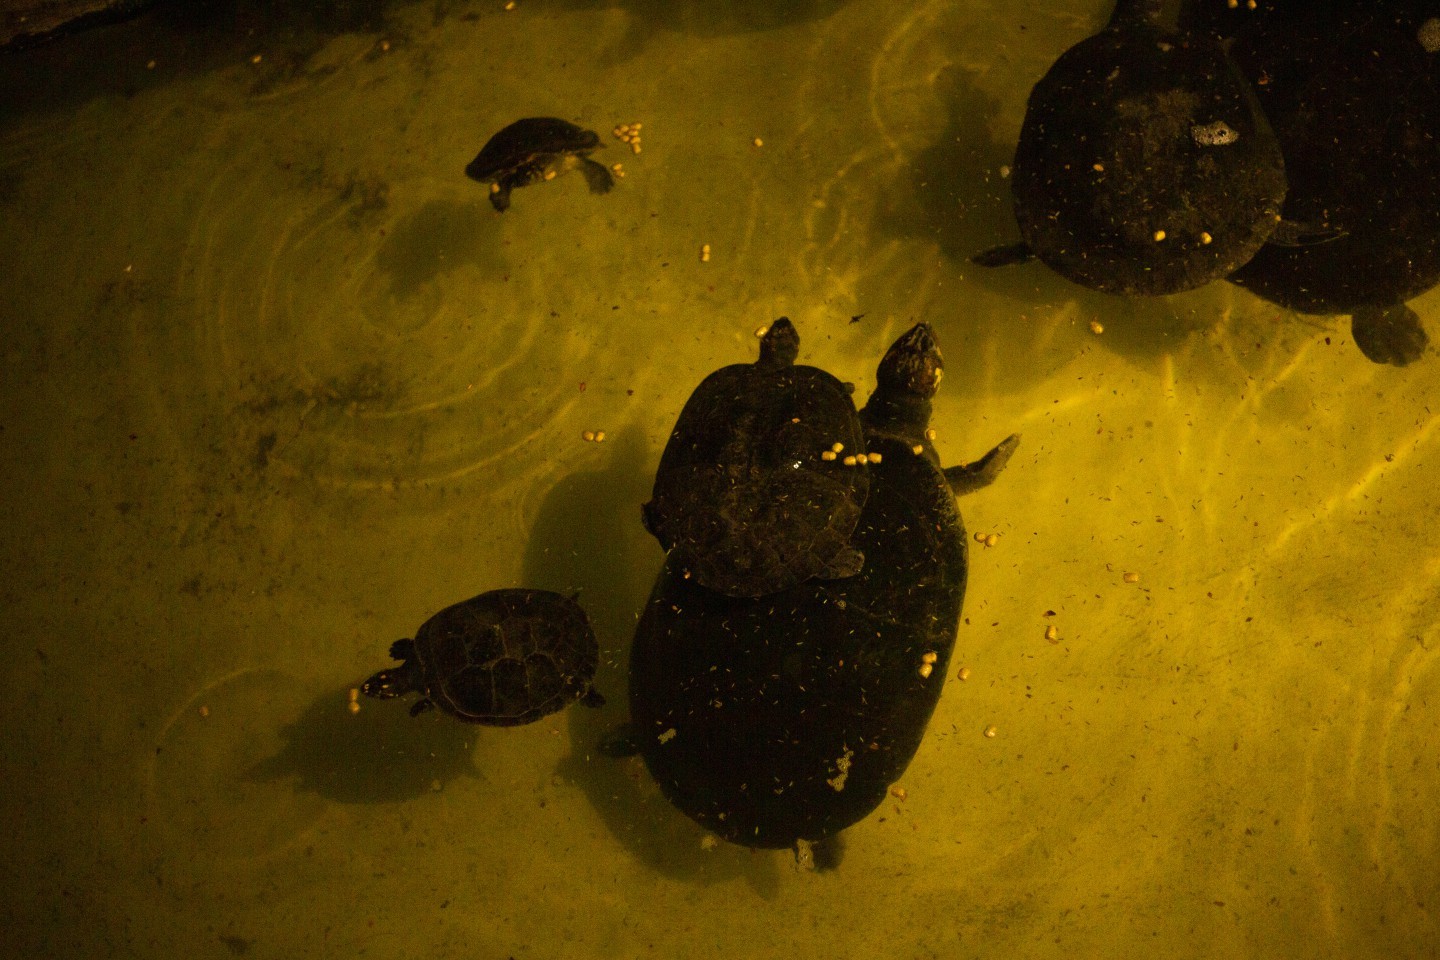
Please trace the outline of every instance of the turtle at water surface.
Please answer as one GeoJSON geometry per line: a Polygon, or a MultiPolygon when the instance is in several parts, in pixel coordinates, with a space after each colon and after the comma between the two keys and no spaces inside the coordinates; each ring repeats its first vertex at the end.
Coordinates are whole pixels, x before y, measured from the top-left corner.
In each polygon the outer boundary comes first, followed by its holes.
{"type": "Polygon", "coordinates": [[[1221,16],[1214,3],[1191,0],[1192,17],[1215,30],[1233,30],[1231,53],[1241,70],[1255,81],[1257,94],[1280,140],[1290,184],[1279,228],[1257,255],[1229,279],[1278,305],[1309,314],[1350,314],[1353,340],[1373,362],[1404,366],[1424,355],[1429,340],[1417,312],[1404,302],[1440,284],[1440,5],[1431,0],[1335,0],[1322,4],[1292,0],[1266,3],[1264,16],[1234,20],[1221,16]]]}
{"type": "Polygon", "coordinates": [[[1119,0],[1107,28],[1065,51],[1031,91],[1013,166],[1012,194],[1023,243],[978,254],[974,261],[988,267],[1023,261],[1033,255],[1076,284],[1112,294],[1166,295],[1194,288],[1225,276],[1249,260],[1275,228],[1286,187],[1281,150],[1249,86],[1218,44],[1206,37],[1176,33],[1160,26],[1161,0],[1119,0]]]}
{"type": "Polygon", "coordinates": [[[504,589],[491,591],[445,608],[424,622],[412,639],[397,640],[389,654],[403,665],[376,673],[360,687],[367,696],[388,699],[414,692],[422,697],[411,709],[412,716],[436,706],[463,721],[496,726],[527,724],[579,700],[587,706],[603,706],[604,698],[590,685],[598,662],[598,645],[587,615],[575,600],[550,591],[531,589],[504,589]]]}
{"type": "Polygon", "coordinates": [[[652,498],[642,509],[645,526],[668,552],[672,567],[708,588],[730,596],[760,596],[817,576],[833,578],[854,575],[864,562],[849,541],[870,486],[860,421],[846,386],[826,371],[796,363],[800,339],[789,319],[781,317],[765,330],[755,363],[731,365],[711,373],[692,393],[676,422],[658,467],[652,498]]]}
{"type": "Polygon", "coordinates": [[[942,468],[927,431],[942,364],[939,351],[929,327],[921,323],[894,343],[879,367],[877,388],[860,414],[870,452],[883,454],[871,468],[870,490],[853,539],[866,555],[862,571],[847,579],[811,581],[759,598],[727,598],[685,579],[671,562],[662,570],[636,631],[629,664],[631,725],[604,745],[608,754],[639,752],[667,799],[702,826],[737,844],[814,854],[817,867],[835,864],[835,835],[872,812],[915,756],[944,684],[959,622],[967,575],[967,541],[954,497],[988,485],[1008,462],[1020,439],[1012,435],[974,464],[942,468]]]}
{"type": "Polygon", "coordinates": [[[612,189],[614,182],[611,171],[602,164],[590,158],[589,154],[601,146],[599,135],[562,119],[541,117],[521,119],[504,128],[491,137],[465,170],[467,176],[479,182],[491,184],[490,200],[495,209],[502,212],[510,207],[510,191],[575,168],[581,169],[592,193],[606,193],[612,189]]]}

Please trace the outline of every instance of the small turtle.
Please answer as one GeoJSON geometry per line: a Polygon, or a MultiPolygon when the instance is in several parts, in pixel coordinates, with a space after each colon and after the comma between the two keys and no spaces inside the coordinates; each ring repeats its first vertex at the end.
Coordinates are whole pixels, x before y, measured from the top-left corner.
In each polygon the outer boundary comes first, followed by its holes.
{"type": "Polygon", "coordinates": [[[863,555],[849,544],[870,484],[860,421],[845,385],[824,370],[795,364],[800,339],[789,319],[781,317],[762,336],[759,358],[752,364],[734,364],[711,373],[692,393],[676,422],[658,468],[651,501],[642,507],[645,526],[668,552],[673,568],[708,588],[730,596],[761,596],[817,576],[831,578],[854,575],[863,565],[863,555]]]}
{"type": "Polygon", "coordinates": [[[493,135],[465,169],[467,177],[491,185],[490,201],[498,212],[508,209],[512,190],[578,167],[584,175],[592,193],[607,193],[615,183],[609,169],[588,157],[591,152],[601,147],[600,137],[594,132],[557,118],[540,117],[518,120],[493,135]]]}
{"type": "Polygon", "coordinates": [[[1290,184],[1279,229],[1264,247],[1229,279],[1258,295],[1290,309],[1313,314],[1350,314],[1353,339],[1370,361],[1404,366],[1424,354],[1429,339],[1416,312],[1404,303],[1440,282],[1440,71],[1440,8],[1409,0],[1387,0],[1383,3],[1270,3],[1267,16],[1239,23],[1230,52],[1243,72],[1256,81],[1256,92],[1281,142],[1290,184]]]}
{"type": "Polygon", "coordinates": [[[631,725],[604,745],[610,754],[638,751],[669,801],[705,827],[735,844],[813,852],[820,866],[835,862],[834,835],[871,813],[914,756],[944,684],[966,587],[967,541],[955,497],[993,482],[1019,444],[1013,435],[973,465],[942,468],[926,432],[942,363],[932,332],[923,323],[897,340],[879,366],[878,386],[861,414],[869,450],[884,455],[871,469],[871,490],[855,531],[855,543],[867,554],[863,570],[846,580],[812,580],[762,598],[727,598],[685,579],[670,561],[662,571],[638,625],[629,663],[631,725]]]}
{"type": "Polygon", "coordinates": [[[1162,0],[1119,0],[1107,28],[1065,51],[1031,91],[1014,161],[1012,183],[1015,213],[1024,243],[983,252],[972,259],[985,267],[1020,262],[1033,255],[1073,282],[1110,294],[1164,295],[1191,289],[1227,275],[1250,259],[1274,229],[1287,186],[1280,148],[1248,84],[1217,43],[1205,37],[1173,33],[1159,25],[1162,0]]]}
{"type": "Polygon", "coordinates": [[[375,673],[360,688],[367,696],[386,699],[417,691],[422,697],[410,710],[412,717],[437,705],[460,720],[499,727],[526,724],[559,710],[577,698],[589,707],[603,706],[604,698],[590,686],[598,661],[598,645],[586,613],[575,600],[550,591],[530,589],[503,589],[491,591],[445,608],[424,622],[413,639],[400,639],[390,646],[391,658],[404,661],[401,666],[375,673]]]}

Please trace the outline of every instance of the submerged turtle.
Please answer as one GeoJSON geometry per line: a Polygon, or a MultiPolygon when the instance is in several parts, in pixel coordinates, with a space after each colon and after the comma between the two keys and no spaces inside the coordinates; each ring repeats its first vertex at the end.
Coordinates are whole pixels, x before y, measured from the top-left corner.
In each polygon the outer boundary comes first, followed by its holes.
{"type": "Polygon", "coordinates": [[[403,665],[374,674],[360,688],[367,696],[386,699],[417,691],[422,697],[410,710],[412,716],[436,706],[465,722],[499,726],[524,725],[561,709],[576,699],[588,706],[603,706],[604,698],[590,686],[598,661],[598,645],[586,613],[574,600],[548,590],[501,588],[447,607],[425,621],[412,639],[400,639],[390,647],[390,655],[403,665]]]}
{"type": "Polygon", "coordinates": [[[770,596],[742,599],[724,597],[683,578],[672,561],[662,570],[639,624],[629,662],[631,726],[608,744],[610,753],[638,750],[667,798],[691,818],[728,840],[751,847],[812,849],[822,865],[835,862],[835,834],[869,815],[904,771],[917,749],[944,684],[966,586],[967,542],[954,497],[990,484],[1014,452],[1019,438],[1013,435],[973,465],[943,469],[926,433],[942,360],[928,325],[920,324],[897,340],[880,364],[877,388],[861,413],[869,451],[882,455],[871,469],[871,489],[854,537],[867,556],[862,572],[845,580],[811,580],[770,596]]]}
{"type": "Polygon", "coordinates": [[[518,120],[492,136],[465,170],[467,176],[479,182],[491,184],[491,203],[498,212],[510,207],[510,191],[577,167],[584,175],[592,193],[607,193],[615,183],[609,169],[588,156],[602,145],[596,133],[560,119],[542,117],[518,120]]]}
{"type": "Polygon", "coordinates": [[[1202,36],[1177,34],[1159,25],[1162,0],[1119,0],[1107,28],[1065,51],[1031,91],[1013,166],[1014,211],[1025,243],[980,253],[974,261],[992,267],[1036,257],[1073,282],[1108,293],[1158,295],[1185,291],[1225,276],[1250,259],[1274,229],[1287,186],[1279,146],[1248,84],[1217,43],[1202,36]]]}
{"type": "Polygon", "coordinates": [[[1352,338],[1371,361],[1405,366],[1423,354],[1429,341],[1416,312],[1403,303],[1440,283],[1440,16],[1440,8],[1409,0],[1378,2],[1271,4],[1268,16],[1241,23],[1230,50],[1242,70],[1256,81],[1257,94],[1280,140],[1290,184],[1280,227],[1267,245],[1229,279],[1270,301],[1303,313],[1352,315],[1352,338]]]}
{"type": "Polygon", "coordinates": [[[828,372],[795,363],[800,339],[789,319],[781,317],[762,336],[759,358],[752,364],[734,364],[711,373],[693,392],[676,422],[658,468],[651,501],[642,507],[645,526],[668,552],[672,568],[709,588],[731,596],[761,596],[814,577],[838,578],[855,574],[864,558],[849,542],[869,488],[868,464],[859,418],[846,387],[828,372]]]}

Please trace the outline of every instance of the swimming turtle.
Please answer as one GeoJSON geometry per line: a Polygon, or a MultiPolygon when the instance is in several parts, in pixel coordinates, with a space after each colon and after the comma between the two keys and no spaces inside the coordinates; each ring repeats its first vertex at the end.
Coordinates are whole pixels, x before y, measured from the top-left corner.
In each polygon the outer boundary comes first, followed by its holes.
{"type": "Polygon", "coordinates": [[[612,189],[614,181],[610,170],[588,155],[601,147],[599,135],[594,132],[557,118],[541,117],[521,119],[507,126],[491,137],[465,170],[467,177],[491,185],[490,201],[498,212],[508,209],[512,190],[578,167],[584,175],[592,193],[605,193],[612,189]]]}
{"type": "Polygon", "coordinates": [[[557,711],[577,699],[589,707],[603,706],[604,698],[590,685],[598,662],[598,645],[587,615],[574,599],[546,590],[514,588],[491,591],[442,609],[423,623],[413,638],[393,642],[389,654],[403,665],[375,673],[360,688],[368,696],[388,700],[414,691],[422,696],[410,710],[412,716],[436,706],[465,722],[497,726],[523,725],[557,711]]]}
{"type": "Polygon", "coordinates": [[[760,596],[816,576],[832,578],[854,575],[863,565],[863,555],[851,546],[850,538],[869,489],[868,463],[859,418],[847,388],[829,372],[796,363],[800,336],[784,316],[771,323],[761,339],[759,358],[752,364],[734,364],[711,373],[692,393],[676,422],[658,467],[652,497],[641,513],[646,527],[669,553],[672,567],[709,588],[731,596],[760,596]]]}
{"type": "Polygon", "coordinates": [[[662,570],[637,628],[629,664],[631,725],[607,743],[608,752],[638,751],[666,797],[688,816],[727,840],[752,847],[813,851],[821,866],[834,863],[836,833],[868,816],[903,773],[920,743],[946,679],[966,585],[968,543],[954,497],[990,484],[1013,454],[1019,437],[1011,436],[974,464],[943,469],[926,431],[943,361],[930,328],[921,323],[896,341],[879,366],[878,386],[861,414],[869,452],[881,455],[871,469],[871,490],[855,531],[855,543],[867,554],[863,570],[846,580],[812,580],[760,598],[727,598],[684,578],[671,560],[662,570]]]}
{"type": "Polygon", "coordinates": [[[1275,228],[1287,185],[1280,148],[1248,84],[1217,43],[1203,36],[1178,34],[1160,26],[1162,0],[1119,0],[1105,29],[1065,51],[1031,91],[1013,165],[1012,188],[1015,213],[1024,243],[980,253],[973,260],[986,267],[1018,262],[1033,255],[1073,282],[1108,293],[1162,295],[1191,289],[1229,274],[1250,259],[1275,228]]]}
{"type": "Polygon", "coordinates": [[[1280,3],[1265,17],[1244,22],[1235,32],[1232,54],[1242,70],[1255,81],[1257,94],[1281,142],[1290,183],[1280,227],[1253,259],[1230,276],[1232,281],[1273,302],[1307,314],[1350,314],[1353,339],[1371,361],[1405,366],[1423,354],[1429,341],[1417,313],[1404,303],[1440,283],[1440,15],[1440,8],[1406,0],[1380,2],[1280,3]]]}

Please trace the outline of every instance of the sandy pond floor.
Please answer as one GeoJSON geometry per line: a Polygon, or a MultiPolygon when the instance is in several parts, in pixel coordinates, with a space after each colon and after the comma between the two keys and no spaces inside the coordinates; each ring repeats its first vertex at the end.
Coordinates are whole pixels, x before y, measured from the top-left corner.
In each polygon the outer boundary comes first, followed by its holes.
{"type": "MultiPolygon", "coordinates": [[[[1015,236],[1003,178],[1030,86],[1057,53],[1095,27],[1107,4],[1069,0],[1033,16],[992,0],[794,4],[524,1],[412,4],[299,32],[234,20],[224,43],[156,17],[12,59],[0,136],[3,512],[4,690],[4,927],[19,956],[691,958],[1425,957],[1439,934],[1440,582],[1436,357],[1396,370],[1364,361],[1342,320],[1290,315],[1223,284],[1162,301],[1129,304],[1081,291],[1036,266],[985,274],[965,258],[1015,236]],[[994,548],[976,546],[956,656],[970,679],[952,679],[898,799],[852,830],[839,872],[801,874],[784,854],[702,845],[702,832],[665,804],[638,765],[596,756],[595,742],[624,718],[624,665],[633,624],[661,558],[637,514],[678,406],[707,371],[754,356],[753,328],[783,313],[800,327],[804,357],[869,390],[882,348],[918,318],[934,323],[949,365],[935,415],[942,457],[964,461],[1018,429],[1024,444],[999,484],[961,502],[970,531],[999,534],[994,548]],[[373,702],[352,717],[345,693],[431,612],[478,591],[515,583],[580,591],[601,638],[606,709],[574,709],[523,729],[475,729],[373,702]],[[460,170],[495,128],[531,114],[558,114],[601,131],[627,174],[610,196],[592,197],[577,176],[521,191],[502,217],[460,170]],[[609,137],[614,124],[643,122],[643,154],[609,137]]],[[[1412,303],[1436,332],[1440,295],[1412,303]]]]}

